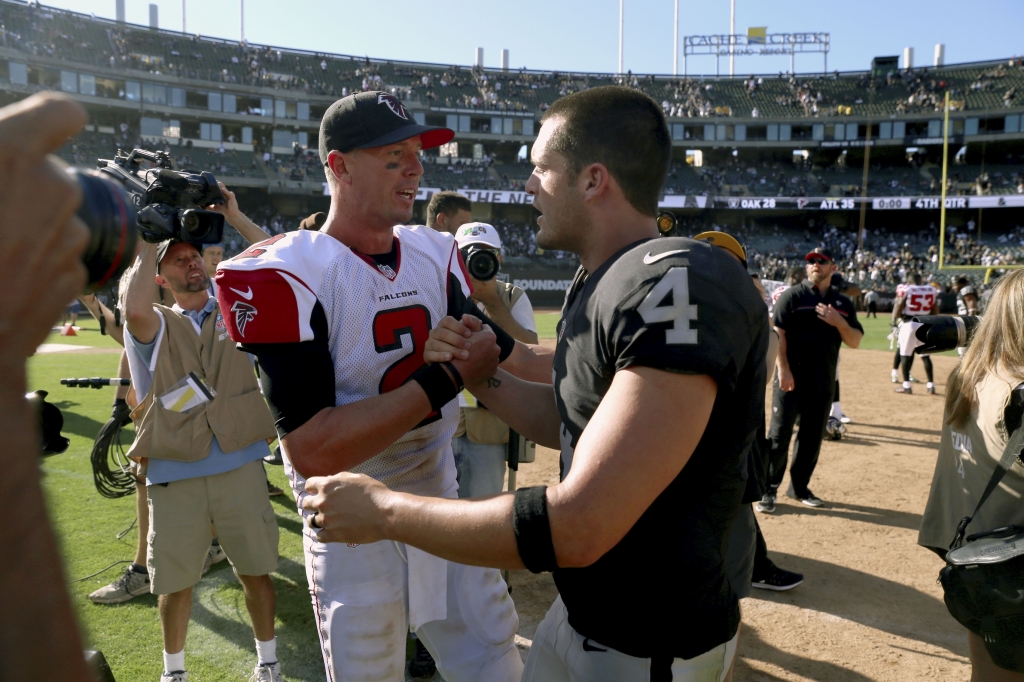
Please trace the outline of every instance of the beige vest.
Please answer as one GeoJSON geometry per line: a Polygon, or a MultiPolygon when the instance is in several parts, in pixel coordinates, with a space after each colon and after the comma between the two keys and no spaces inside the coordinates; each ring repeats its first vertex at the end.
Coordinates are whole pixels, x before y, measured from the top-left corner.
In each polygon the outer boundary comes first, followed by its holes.
{"type": "Polygon", "coordinates": [[[191,319],[165,306],[155,305],[166,321],[166,330],[158,352],[152,385],[146,398],[131,414],[136,426],[136,438],[127,455],[136,460],[147,457],[188,462],[201,460],[209,456],[214,434],[223,452],[233,452],[259,440],[276,437],[273,419],[260,391],[253,367],[248,355],[238,350],[224,330],[218,305],[206,318],[198,335],[191,319]],[[166,410],[155,397],[164,393],[191,371],[216,392],[214,399],[183,413],[166,410]]]}
{"type": "MultiPolygon", "coordinates": [[[[471,442],[485,444],[502,444],[508,442],[509,434],[509,427],[496,416],[485,408],[478,407],[460,408],[459,425],[454,437],[466,435],[471,442]]],[[[496,283],[501,300],[506,306],[510,310],[525,293],[523,289],[500,281],[496,283]]]]}
{"type": "MultiPolygon", "coordinates": [[[[972,514],[1002,455],[1009,437],[1004,417],[1014,385],[996,375],[988,374],[977,386],[977,401],[967,422],[962,427],[944,423],[937,463],[918,539],[919,545],[948,549],[961,519],[972,514]]],[[[1012,524],[1024,526],[1024,467],[1018,458],[966,530],[969,535],[1012,524]]]]}

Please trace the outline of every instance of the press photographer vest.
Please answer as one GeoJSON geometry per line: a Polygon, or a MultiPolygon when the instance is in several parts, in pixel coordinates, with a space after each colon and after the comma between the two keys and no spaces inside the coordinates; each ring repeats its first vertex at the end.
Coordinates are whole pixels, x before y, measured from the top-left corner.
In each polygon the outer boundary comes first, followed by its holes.
{"type": "Polygon", "coordinates": [[[206,317],[198,335],[190,318],[162,305],[154,305],[166,321],[165,333],[159,347],[151,387],[145,399],[131,414],[136,426],[136,438],[128,454],[133,460],[145,457],[189,462],[202,460],[208,456],[214,434],[223,452],[234,452],[259,440],[276,437],[272,416],[259,388],[253,365],[248,355],[238,350],[227,334],[218,306],[206,317]],[[192,371],[217,393],[215,397],[185,413],[168,410],[155,397],[163,394],[192,371]]]}
{"type": "MultiPolygon", "coordinates": [[[[931,490],[922,520],[918,545],[947,549],[955,534],[957,526],[961,519],[972,514],[1004,451],[1010,435],[1005,416],[1012,397],[1014,387],[996,374],[990,372],[979,383],[976,390],[976,401],[969,417],[962,426],[943,424],[938,459],[933,478],[931,490]]],[[[1024,467],[1018,458],[972,522],[969,533],[977,533],[1009,525],[1024,525],[1024,467]]]]}
{"type": "MultiPolygon", "coordinates": [[[[455,437],[466,435],[471,442],[483,444],[502,444],[508,442],[509,434],[509,427],[496,416],[484,407],[469,407],[460,409],[460,416],[458,428],[455,433],[455,437]]],[[[501,300],[510,311],[516,303],[525,293],[523,289],[498,280],[497,287],[501,300]]]]}

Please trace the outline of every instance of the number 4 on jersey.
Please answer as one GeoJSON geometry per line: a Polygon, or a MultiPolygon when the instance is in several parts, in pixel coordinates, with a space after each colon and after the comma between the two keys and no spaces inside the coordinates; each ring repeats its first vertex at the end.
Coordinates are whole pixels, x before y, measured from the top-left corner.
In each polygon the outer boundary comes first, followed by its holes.
{"type": "Polygon", "coordinates": [[[636,310],[647,325],[672,322],[672,327],[666,330],[666,344],[698,344],[698,330],[690,328],[690,322],[698,320],[698,306],[690,303],[687,267],[674,267],[669,269],[661,279],[651,290],[636,310]],[[672,296],[672,304],[664,303],[670,292],[672,296]]]}

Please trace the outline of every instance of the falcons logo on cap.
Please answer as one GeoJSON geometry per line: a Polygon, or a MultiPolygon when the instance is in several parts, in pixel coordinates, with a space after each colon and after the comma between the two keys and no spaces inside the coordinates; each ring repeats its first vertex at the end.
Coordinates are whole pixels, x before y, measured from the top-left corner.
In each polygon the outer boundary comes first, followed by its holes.
{"type": "Polygon", "coordinates": [[[408,120],[406,109],[399,99],[392,95],[382,93],[378,95],[378,104],[386,104],[393,113],[404,120],[408,120]]]}
{"type": "Polygon", "coordinates": [[[258,310],[253,306],[247,303],[240,301],[236,301],[232,306],[231,311],[235,313],[235,324],[240,336],[245,337],[244,330],[248,322],[253,320],[258,310]]]}

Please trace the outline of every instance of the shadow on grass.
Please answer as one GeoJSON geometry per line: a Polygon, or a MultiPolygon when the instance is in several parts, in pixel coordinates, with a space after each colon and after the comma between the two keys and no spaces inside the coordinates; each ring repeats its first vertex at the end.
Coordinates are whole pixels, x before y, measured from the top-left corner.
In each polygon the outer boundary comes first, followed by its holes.
{"type": "MultiPolygon", "coordinates": [[[[278,655],[288,679],[307,681],[323,680],[324,672],[317,631],[304,569],[300,563],[281,557],[276,571],[271,575],[276,591],[276,635],[278,639],[278,655]]],[[[253,634],[245,604],[243,588],[225,561],[212,569],[196,587],[191,616],[193,622],[244,651],[251,651],[255,662],[253,634]]]]}

